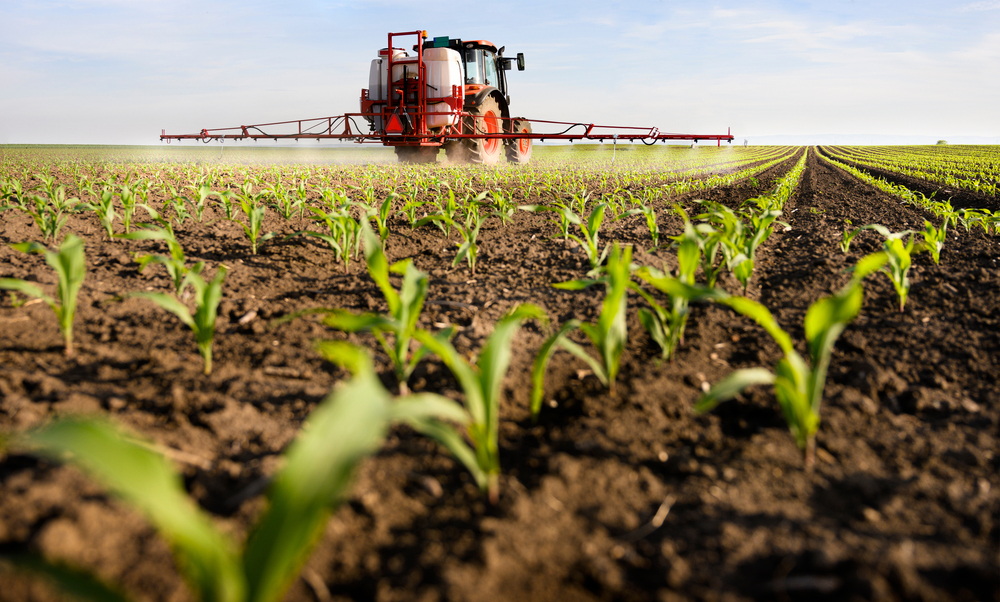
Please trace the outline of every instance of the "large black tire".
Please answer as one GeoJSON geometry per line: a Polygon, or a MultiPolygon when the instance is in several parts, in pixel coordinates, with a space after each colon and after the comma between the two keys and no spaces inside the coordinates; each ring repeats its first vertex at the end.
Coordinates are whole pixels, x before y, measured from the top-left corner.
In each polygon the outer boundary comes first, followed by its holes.
{"type": "MultiPolygon", "coordinates": [[[[533,147],[533,140],[530,138],[511,139],[506,146],[506,155],[508,162],[516,164],[528,164],[531,158],[533,147]]],[[[512,133],[531,133],[532,129],[529,121],[522,119],[515,119],[512,123],[512,133]]]]}
{"type": "MultiPolygon", "coordinates": [[[[462,139],[445,145],[445,150],[450,162],[494,165],[499,164],[503,156],[505,144],[503,139],[462,139]]],[[[472,117],[466,118],[464,131],[468,133],[479,134],[505,133],[504,122],[501,110],[495,98],[487,96],[479,106],[470,110],[472,117]]]]}
{"type": "Polygon", "coordinates": [[[404,146],[396,146],[394,148],[399,162],[420,164],[427,163],[435,163],[439,149],[438,147],[404,146]]]}

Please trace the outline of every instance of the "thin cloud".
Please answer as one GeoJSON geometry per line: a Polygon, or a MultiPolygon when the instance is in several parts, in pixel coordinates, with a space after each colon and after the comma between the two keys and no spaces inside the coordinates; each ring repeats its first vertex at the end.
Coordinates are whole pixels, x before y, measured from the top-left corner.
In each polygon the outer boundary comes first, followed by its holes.
{"type": "Polygon", "coordinates": [[[957,12],[978,12],[996,10],[1000,10],[1000,0],[987,0],[965,5],[959,8],[957,12]]]}

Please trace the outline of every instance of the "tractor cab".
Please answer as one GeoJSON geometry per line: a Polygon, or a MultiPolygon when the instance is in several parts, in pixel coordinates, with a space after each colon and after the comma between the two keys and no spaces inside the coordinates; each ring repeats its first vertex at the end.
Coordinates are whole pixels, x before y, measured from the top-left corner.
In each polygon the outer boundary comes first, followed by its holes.
{"type": "MultiPolygon", "coordinates": [[[[490,87],[498,89],[504,98],[509,98],[505,71],[512,69],[512,60],[502,56],[504,48],[499,49],[489,41],[481,40],[464,41],[460,39],[450,39],[446,37],[440,37],[424,43],[424,48],[435,48],[446,47],[456,51],[461,55],[464,68],[465,93],[467,97],[475,95],[485,88],[490,87]]],[[[524,70],[524,53],[517,53],[517,70],[524,70]]]]}

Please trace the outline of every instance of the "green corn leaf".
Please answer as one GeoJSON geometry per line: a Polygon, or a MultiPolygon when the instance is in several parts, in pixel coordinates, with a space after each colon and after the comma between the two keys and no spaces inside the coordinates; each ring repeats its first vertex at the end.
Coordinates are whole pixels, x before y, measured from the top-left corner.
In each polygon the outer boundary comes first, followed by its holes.
{"type": "Polygon", "coordinates": [[[131,293],[127,296],[147,299],[154,302],[162,308],[176,315],[182,322],[193,330],[197,328],[196,324],[187,307],[176,298],[171,295],[165,293],[140,291],[131,293]]]}
{"type": "Polygon", "coordinates": [[[601,281],[600,279],[578,279],[559,283],[555,283],[551,285],[554,288],[573,291],[587,288],[601,281]]]}
{"type": "Polygon", "coordinates": [[[278,602],[298,574],[312,548],[322,534],[331,511],[344,499],[354,468],[361,459],[376,450],[383,440],[388,424],[390,399],[371,367],[370,360],[362,360],[356,355],[353,361],[356,371],[355,377],[328,396],[311,416],[301,434],[287,450],[285,466],[276,477],[269,493],[269,508],[249,537],[244,555],[244,569],[249,587],[249,602],[278,602]]]}
{"type": "Polygon", "coordinates": [[[389,330],[394,330],[395,324],[391,321],[382,316],[375,314],[363,314],[357,315],[342,309],[334,309],[323,319],[323,323],[333,328],[346,332],[357,332],[374,329],[389,330]]]}
{"type": "Polygon", "coordinates": [[[760,303],[747,298],[734,296],[716,300],[717,301],[754,320],[769,333],[786,355],[795,351],[789,335],[778,325],[770,311],[760,303]]]}
{"type": "Polygon", "coordinates": [[[45,294],[38,286],[23,280],[18,279],[2,278],[0,281],[0,289],[7,290],[16,291],[34,298],[40,299],[55,310],[57,306],[56,302],[50,297],[45,294]]]}
{"type": "Polygon", "coordinates": [[[404,421],[434,419],[465,425],[470,422],[469,412],[455,401],[440,395],[428,393],[415,393],[398,399],[391,405],[390,416],[393,421],[404,421]]]}
{"type": "Polygon", "coordinates": [[[540,411],[544,395],[544,375],[549,361],[558,347],[562,345],[566,339],[566,334],[580,326],[580,320],[568,320],[552,335],[545,340],[536,355],[533,363],[532,374],[532,390],[530,407],[533,421],[536,421],[540,411]]]}
{"type": "Polygon", "coordinates": [[[763,368],[752,368],[732,372],[714,386],[706,393],[702,395],[695,407],[696,412],[703,413],[711,410],[720,403],[736,396],[749,386],[761,384],[773,384],[776,376],[771,372],[763,368]]]}
{"type": "Polygon", "coordinates": [[[32,572],[43,577],[56,586],[62,591],[73,596],[73,600],[83,600],[93,602],[127,602],[128,598],[116,589],[104,583],[88,572],[59,563],[49,561],[37,554],[17,554],[0,556],[0,560],[8,562],[14,567],[18,569],[32,572]]]}
{"type": "Polygon", "coordinates": [[[243,600],[245,586],[233,544],[214,528],[207,516],[194,505],[184,491],[181,480],[163,457],[109,424],[93,420],[66,419],[54,423],[28,435],[24,440],[40,453],[57,460],[67,457],[115,493],[142,511],[172,545],[180,559],[179,568],[203,601],[238,602],[243,600]]]}

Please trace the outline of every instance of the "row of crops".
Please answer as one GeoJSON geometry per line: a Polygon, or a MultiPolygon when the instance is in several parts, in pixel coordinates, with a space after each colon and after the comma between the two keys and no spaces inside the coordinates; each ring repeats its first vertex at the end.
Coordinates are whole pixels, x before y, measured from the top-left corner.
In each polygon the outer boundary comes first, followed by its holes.
{"type": "Polygon", "coordinates": [[[913,147],[899,146],[877,147],[830,147],[825,152],[834,159],[850,162],[860,166],[898,173],[948,187],[996,196],[1000,185],[1000,151],[994,146],[923,146],[913,147]]]}
{"type": "MultiPolygon", "coordinates": [[[[252,169],[231,166],[67,162],[56,165],[28,157],[6,156],[0,162],[0,211],[29,216],[42,242],[20,240],[11,246],[20,252],[42,255],[59,283],[51,294],[33,281],[0,278],[14,307],[36,297],[51,307],[69,354],[74,354],[73,333],[78,293],[87,281],[86,245],[79,232],[65,233],[70,215],[98,223],[106,241],[145,241],[150,247],[133,258],[141,269],[163,269],[169,277],[169,290],[119,292],[124,297],[145,299],[177,317],[192,334],[206,374],[210,374],[218,307],[225,295],[226,266],[190,260],[178,238],[185,227],[210,220],[237,226],[244,236],[243,251],[253,257],[271,240],[319,240],[344,270],[361,261],[383,296],[385,312],[358,312],[340,308],[308,308],[282,317],[283,323],[318,314],[333,331],[371,333],[392,365],[399,395],[387,389],[376,373],[369,351],[335,338],[316,341],[315,350],[353,375],[316,408],[273,479],[267,508],[243,546],[238,546],[189,501],[172,468],[153,448],[107,423],[82,419],[60,420],[38,430],[13,435],[5,444],[57,459],[69,457],[115,493],[137,506],[171,543],[190,586],[202,600],[279,600],[300,570],[333,508],[345,498],[352,467],[378,448],[392,424],[401,423],[438,442],[470,473],[485,497],[496,503],[502,470],[499,432],[502,385],[511,360],[511,343],[520,326],[533,320],[548,333],[531,361],[531,416],[544,412],[546,373],[556,353],[567,353],[585,363],[605,388],[614,390],[628,336],[629,297],[640,297],[639,320],[664,361],[682,346],[693,303],[716,303],[757,322],[783,353],[775,367],[737,370],[705,391],[694,407],[704,413],[751,385],[769,385],[807,466],[813,463],[827,371],[838,335],[861,313],[865,279],[881,272],[893,284],[904,312],[912,253],[929,252],[937,263],[945,243],[950,216],[919,231],[892,232],[877,223],[845,228],[841,249],[846,253],[855,237],[873,232],[883,240],[881,249],[860,259],[843,288],[812,303],[804,317],[804,346],[779,325],[769,309],[756,300],[722,289],[719,279],[727,273],[746,290],[753,277],[757,254],[773,233],[790,227],[780,219],[804,172],[809,151],[787,148],[717,150],[680,161],[619,159],[616,169],[590,167],[438,170],[412,166],[274,166],[252,169]],[[400,225],[414,233],[431,227],[455,243],[454,266],[476,274],[479,230],[487,219],[503,226],[520,214],[537,214],[553,221],[559,239],[576,243],[587,258],[587,271],[572,280],[550,283],[563,290],[596,290],[603,293],[599,314],[593,322],[571,319],[556,325],[541,307],[527,301],[508,310],[472,358],[456,351],[453,328],[429,328],[422,318],[431,283],[412,257],[390,264],[385,251],[400,225]],[[674,202],[679,195],[750,181],[785,161],[791,167],[769,187],[736,208],[709,201],[674,202]],[[608,222],[633,219],[648,229],[648,249],[670,250],[669,260],[658,266],[637,264],[634,246],[604,239],[608,222]],[[411,392],[410,379],[416,366],[437,360],[449,369],[461,392],[459,400],[426,391],[411,392]],[[666,213],[682,221],[680,232],[660,232],[666,213]]],[[[111,600],[116,593],[81,573],[28,556],[13,562],[54,577],[72,591],[94,591],[111,600]]]]}

